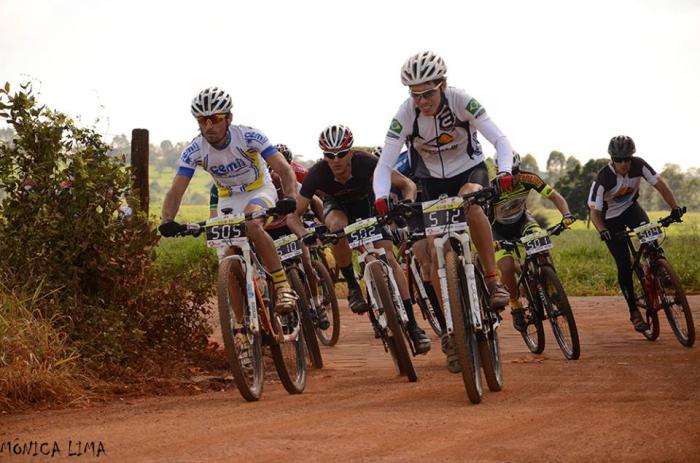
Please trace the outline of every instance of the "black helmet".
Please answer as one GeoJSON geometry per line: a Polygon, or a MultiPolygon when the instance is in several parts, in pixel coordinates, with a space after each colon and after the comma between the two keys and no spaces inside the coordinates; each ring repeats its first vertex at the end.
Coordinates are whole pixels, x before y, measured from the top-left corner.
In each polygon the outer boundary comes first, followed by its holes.
{"type": "Polygon", "coordinates": [[[288,163],[292,164],[291,163],[293,159],[293,155],[290,149],[284,144],[279,144],[275,145],[276,149],[284,156],[288,163]]]}
{"type": "Polygon", "coordinates": [[[636,151],[635,144],[633,140],[629,136],[623,135],[619,135],[612,138],[609,144],[608,151],[609,155],[613,158],[630,158],[636,151]]]}

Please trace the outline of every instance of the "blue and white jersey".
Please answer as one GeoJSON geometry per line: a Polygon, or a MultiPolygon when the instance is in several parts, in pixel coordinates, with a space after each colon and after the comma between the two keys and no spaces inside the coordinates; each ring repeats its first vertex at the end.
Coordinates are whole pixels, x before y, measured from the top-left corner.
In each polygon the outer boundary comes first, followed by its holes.
{"type": "Polygon", "coordinates": [[[400,173],[409,178],[412,178],[411,166],[410,163],[409,154],[408,150],[407,150],[400,153],[397,161],[394,168],[396,170],[400,173]]]}
{"type": "Polygon", "coordinates": [[[201,135],[194,139],[181,155],[177,174],[191,178],[198,166],[203,167],[213,178],[220,197],[226,197],[234,193],[252,191],[272,182],[265,160],[278,151],[263,133],[256,129],[241,125],[231,125],[228,130],[229,141],[226,147],[222,149],[215,148],[201,135]]]}

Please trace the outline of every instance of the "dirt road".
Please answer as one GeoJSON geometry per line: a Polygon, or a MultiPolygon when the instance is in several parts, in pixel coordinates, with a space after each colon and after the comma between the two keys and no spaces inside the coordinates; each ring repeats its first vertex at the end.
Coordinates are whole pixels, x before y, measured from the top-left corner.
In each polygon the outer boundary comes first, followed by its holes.
{"type": "MultiPolygon", "coordinates": [[[[547,326],[548,345],[543,356],[530,355],[507,319],[501,330],[505,381],[503,392],[486,394],[480,406],[468,404],[460,376],[448,373],[437,341],[428,355],[414,359],[420,381],[412,384],[395,375],[393,363],[373,337],[367,319],[352,315],[343,306],[341,339],[337,347],[324,349],[326,368],[311,373],[304,395],[289,396],[278,382],[268,380],[261,402],[247,404],[234,388],[191,396],[127,400],[87,409],[37,412],[0,417],[0,443],[45,443],[61,452],[51,457],[0,454],[1,461],[34,461],[67,459],[117,461],[249,461],[253,462],[302,461],[325,462],[352,461],[534,461],[538,462],[607,461],[700,461],[700,347],[684,348],[674,338],[664,318],[660,339],[652,344],[634,332],[626,318],[622,297],[571,298],[582,338],[582,359],[570,363],[562,358],[547,326]]],[[[700,295],[690,298],[696,320],[700,319],[700,295]]]]}

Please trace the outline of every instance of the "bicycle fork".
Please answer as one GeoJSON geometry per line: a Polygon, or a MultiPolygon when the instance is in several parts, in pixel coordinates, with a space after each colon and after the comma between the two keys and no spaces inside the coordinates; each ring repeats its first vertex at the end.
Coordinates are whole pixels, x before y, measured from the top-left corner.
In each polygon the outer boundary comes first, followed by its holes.
{"type": "Polygon", "coordinates": [[[462,249],[468,250],[460,256],[460,260],[467,282],[467,296],[470,302],[469,319],[472,326],[476,331],[482,331],[482,323],[479,298],[478,296],[474,265],[472,261],[469,245],[470,240],[467,232],[457,233],[450,232],[440,237],[434,239],[434,245],[437,251],[438,265],[438,275],[440,280],[440,284],[447,330],[449,334],[453,334],[453,322],[451,312],[451,302],[449,298],[447,283],[447,275],[445,266],[444,247],[450,238],[455,238],[461,243],[462,249]]]}

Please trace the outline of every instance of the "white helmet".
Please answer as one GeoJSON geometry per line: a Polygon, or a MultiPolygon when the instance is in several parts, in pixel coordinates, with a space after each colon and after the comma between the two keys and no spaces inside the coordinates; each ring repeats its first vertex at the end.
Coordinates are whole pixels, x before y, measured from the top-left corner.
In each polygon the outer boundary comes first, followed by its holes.
{"type": "Polygon", "coordinates": [[[191,107],[191,112],[194,117],[207,116],[218,114],[229,113],[231,110],[233,105],[230,95],[217,87],[210,87],[203,90],[192,100],[191,107]]]}
{"type": "Polygon", "coordinates": [[[402,84],[407,86],[416,85],[444,78],[447,70],[446,66],[442,58],[432,51],[425,51],[409,57],[402,67],[401,74],[401,80],[402,84]]]}
{"type": "Polygon", "coordinates": [[[350,129],[345,126],[339,124],[337,125],[330,125],[323,130],[319,137],[319,147],[325,152],[335,152],[348,150],[352,147],[354,139],[353,135],[350,129]]]}

